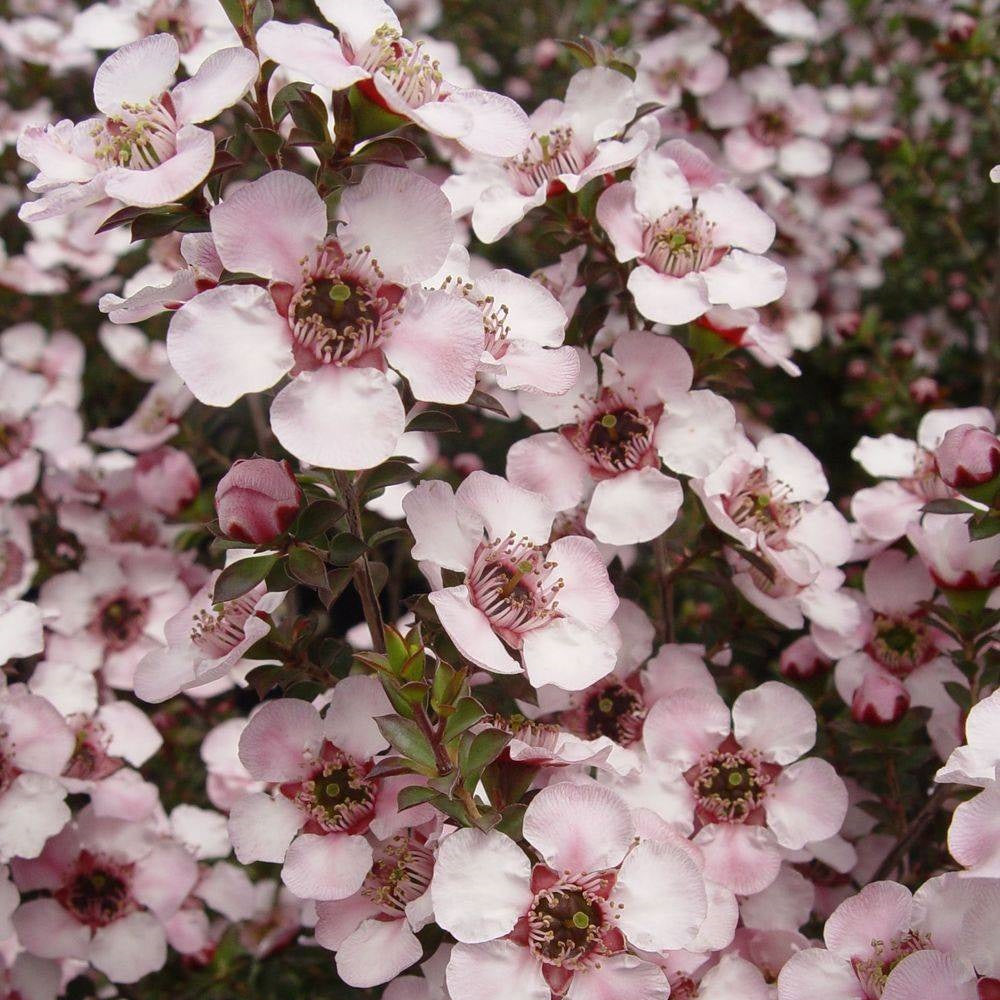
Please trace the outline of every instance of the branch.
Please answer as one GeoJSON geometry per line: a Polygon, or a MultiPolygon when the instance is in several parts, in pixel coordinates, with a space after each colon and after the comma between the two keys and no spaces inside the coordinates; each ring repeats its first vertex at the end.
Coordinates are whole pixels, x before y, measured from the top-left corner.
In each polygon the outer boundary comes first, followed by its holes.
{"type": "Polygon", "coordinates": [[[947,784],[940,784],[931,795],[900,837],[893,848],[873,875],[870,881],[880,881],[896,870],[905,854],[928,826],[951,791],[947,784]]]}

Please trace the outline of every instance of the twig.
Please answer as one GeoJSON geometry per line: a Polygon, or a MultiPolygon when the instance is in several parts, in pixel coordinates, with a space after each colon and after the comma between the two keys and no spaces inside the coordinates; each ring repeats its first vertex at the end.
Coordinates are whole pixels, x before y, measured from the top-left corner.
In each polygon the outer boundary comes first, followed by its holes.
{"type": "Polygon", "coordinates": [[[661,535],[652,540],[662,607],[662,625],[661,630],[663,640],[672,643],[675,639],[675,630],[673,580],[673,576],[669,568],[669,554],[666,547],[665,535],[661,535]]]}
{"type": "Polygon", "coordinates": [[[896,870],[901,860],[912,845],[920,836],[932,820],[951,791],[948,785],[940,784],[931,795],[900,837],[893,848],[873,875],[871,881],[880,881],[896,870]]]}

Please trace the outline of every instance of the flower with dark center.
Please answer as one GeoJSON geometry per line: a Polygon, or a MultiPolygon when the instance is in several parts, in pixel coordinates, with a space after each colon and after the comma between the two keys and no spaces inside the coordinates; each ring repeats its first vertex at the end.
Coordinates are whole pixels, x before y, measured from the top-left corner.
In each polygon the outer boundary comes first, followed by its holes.
{"type": "Polygon", "coordinates": [[[658,414],[649,414],[628,403],[614,390],[605,389],[595,401],[593,409],[584,420],[562,432],[578,452],[588,461],[592,475],[599,479],[612,477],[626,471],[647,467],[659,467],[659,458],[652,442],[658,414]]]}
{"type": "Polygon", "coordinates": [[[741,527],[749,528],[772,545],[782,540],[787,533],[800,520],[801,512],[798,504],[787,500],[788,489],[780,483],[769,481],[765,469],[755,469],[746,479],[740,488],[731,494],[726,503],[726,510],[730,518],[741,527]]]}
{"type": "Polygon", "coordinates": [[[541,134],[533,132],[523,152],[505,162],[504,166],[516,190],[523,195],[532,195],[540,188],[553,181],[561,174],[578,174],[586,164],[586,157],[575,141],[572,127],[563,124],[541,134]]]}
{"type": "Polygon", "coordinates": [[[780,107],[766,107],[758,110],[747,125],[747,130],[754,139],[762,145],[770,147],[774,147],[782,145],[792,137],[793,133],[785,110],[780,107]]]}
{"type": "Polygon", "coordinates": [[[146,598],[134,598],[128,595],[123,594],[111,598],[104,602],[97,614],[92,627],[103,639],[108,649],[114,651],[119,651],[129,647],[141,635],[149,613],[150,601],[146,598]]]}
{"type": "Polygon", "coordinates": [[[83,850],[78,858],[75,871],[65,885],[55,893],[56,900],[81,923],[93,929],[104,927],[134,911],[138,905],[131,894],[132,865],[117,863],[83,850]]]}
{"type": "Polygon", "coordinates": [[[534,955],[544,963],[570,970],[585,968],[608,951],[604,938],[614,928],[609,902],[599,894],[605,884],[600,876],[583,876],[576,879],[568,877],[536,892],[527,914],[528,946],[534,955]]]}
{"type": "Polygon", "coordinates": [[[729,248],[715,245],[714,224],[710,222],[696,209],[675,208],[660,217],[648,227],[643,237],[643,259],[653,268],[661,273],[675,277],[682,277],[690,273],[705,270],[716,265],[725,255],[729,248]]]}
{"type": "Polygon", "coordinates": [[[296,803],[309,817],[306,832],[359,834],[365,831],[374,815],[377,784],[366,777],[369,768],[326,741],[311,777],[304,781],[281,785],[282,793],[296,803]]]}
{"type": "Polygon", "coordinates": [[[76,743],[68,765],[63,772],[64,777],[80,780],[97,781],[109,776],[121,768],[123,760],[109,755],[110,737],[99,723],[84,716],[78,716],[79,726],[75,728],[76,743]]]}
{"type": "Polygon", "coordinates": [[[891,616],[876,613],[873,625],[874,633],[866,651],[889,672],[900,678],[905,678],[915,669],[932,659],[937,652],[934,637],[928,624],[919,617],[911,616],[891,616]]]}
{"type": "Polygon", "coordinates": [[[853,958],[850,963],[868,1000],[877,1000],[882,996],[890,974],[902,960],[910,955],[931,948],[931,942],[929,936],[913,931],[908,931],[900,937],[887,942],[879,941],[872,942],[874,954],[869,958],[853,958]]]}
{"type": "Polygon", "coordinates": [[[584,737],[593,739],[604,735],[623,746],[633,745],[640,737],[646,709],[639,693],[615,679],[601,685],[586,698],[583,707],[583,717],[584,737]]]}
{"type": "Polygon", "coordinates": [[[242,642],[245,637],[244,627],[248,619],[253,615],[257,602],[256,596],[244,595],[245,596],[223,603],[221,606],[199,610],[194,619],[190,633],[191,642],[207,656],[213,659],[223,657],[242,642]]]}
{"type": "Polygon", "coordinates": [[[31,443],[32,437],[32,428],[28,420],[17,420],[0,415],[0,465],[15,461],[27,451],[31,443]]]}
{"type": "Polygon", "coordinates": [[[423,895],[429,887],[433,870],[434,856],[432,851],[412,837],[400,834],[376,848],[371,871],[365,880],[361,893],[379,905],[387,915],[397,917],[404,914],[408,904],[423,895]]]}
{"type": "Polygon", "coordinates": [[[697,800],[697,814],[705,823],[725,822],[743,823],[747,821],[762,803],[771,780],[757,753],[739,748],[721,750],[703,756],[687,776],[697,800]]]}

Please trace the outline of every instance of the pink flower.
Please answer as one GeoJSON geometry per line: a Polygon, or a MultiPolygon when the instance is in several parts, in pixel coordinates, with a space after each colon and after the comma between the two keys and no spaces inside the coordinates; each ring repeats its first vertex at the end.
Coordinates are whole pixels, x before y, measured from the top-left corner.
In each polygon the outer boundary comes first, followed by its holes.
{"type": "Polygon", "coordinates": [[[5,361],[26,371],[42,375],[48,384],[48,390],[41,399],[41,404],[61,403],[70,408],[79,407],[82,393],[81,381],[85,358],[84,346],[77,337],[63,330],[49,334],[36,323],[21,323],[6,329],[0,336],[0,356],[5,361]]]}
{"type": "Polygon", "coordinates": [[[21,904],[12,918],[22,945],[40,958],[85,960],[114,982],[131,983],[162,967],[166,959],[166,940],[162,923],[172,917],[195,884],[198,875],[195,859],[177,843],[152,837],[152,831],[140,824],[98,817],[86,809],[75,823],[47,843],[43,854],[35,861],[15,861],[13,868],[16,883],[22,892],[43,893],[21,904]]]}
{"type": "Polygon", "coordinates": [[[808,843],[829,838],[838,832],[848,809],[847,789],[830,764],[816,757],[798,761],[815,743],[817,717],[808,702],[796,690],[777,682],[767,682],[737,697],[731,714],[722,699],[709,689],[683,689],[655,702],[645,722],[643,742],[664,792],[656,811],[685,832],[694,831],[694,841],[704,853],[706,877],[735,892],[745,895],[763,890],[778,876],[783,849],[799,850],[808,843]]]}
{"type": "Polygon", "coordinates": [[[200,755],[206,769],[206,792],[211,803],[218,809],[228,812],[234,803],[246,793],[264,791],[266,783],[253,778],[239,758],[239,742],[248,720],[240,718],[230,718],[216,726],[207,733],[200,747],[200,755]]]}
{"type": "Polygon", "coordinates": [[[199,492],[200,480],[195,466],[188,454],[173,448],[162,446],[154,450],[145,452],[137,459],[135,469],[135,484],[140,497],[151,507],[169,516],[175,516],[193,501],[199,492]]]}
{"type": "Polygon", "coordinates": [[[180,418],[194,401],[194,397],[175,373],[168,369],[151,387],[132,415],[116,428],[99,428],[89,433],[89,439],[107,448],[121,448],[134,452],[142,452],[163,444],[177,433],[180,418]]]}
{"type": "Polygon", "coordinates": [[[793,177],[812,177],[827,173],[833,159],[830,149],[822,140],[829,128],[830,120],[821,94],[808,84],[793,85],[787,69],[764,65],[745,72],[736,80],[730,80],[700,102],[703,115],[713,129],[729,129],[722,143],[729,165],[742,173],[754,173],[775,168],[781,173],[793,177]]]}
{"type": "Polygon", "coordinates": [[[518,441],[508,452],[507,473],[512,483],[543,495],[556,510],[569,510],[587,501],[586,529],[600,541],[616,545],[647,541],[663,533],[674,521],[684,499],[680,482],[660,472],[661,461],[677,472],[688,475],[707,475],[727,456],[735,442],[735,413],[728,401],[708,390],[691,391],[693,367],[685,350],[673,339],[644,331],[629,331],[617,337],[611,355],[602,355],[603,383],[598,387],[596,366],[590,355],[580,351],[580,374],[573,389],[558,398],[524,398],[521,409],[543,427],[559,427],[558,433],[541,434],[518,441]]]}
{"type": "Polygon", "coordinates": [[[989,591],[1000,584],[1000,534],[977,540],[969,539],[968,524],[971,515],[926,514],[919,524],[911,525],[906,535],[925,564],[935,582],[944,590],[957,591],[989,591]]]}
{"type": "Polygon", "coordinates": [[[289,463],[263,458],[236,461],[216,487],[215,504],[221,530],[227,536],[257,546],[270,542],[289,527],[300,509],[303,496],[289,463]]]}
{"type": "Polygon", "coordinates": [[[663,974],[656,966],[629,952],[629,948],[652,952],[692,945],[707,914],[706,886],[694,860],[679,846],[650,839],[634,844],[635,828],[626,805],[610,788],[562,783],[545,787],[529,804],[524,820],[524,838],[543,860],[534,867],[518,845],[503,833],[459,830],[442,841],[430,887],[436,922],[460,941],[453,950],[446,974],[452,1000],[476,1000],[485,995],[501,995],[512,1000],[546,1000],[551,994],[601,997],[607,1000],[659,1000],[668,990],[663,974]]]}
{"type": "Polygon", "coordinates": [[[253,778],[275,784],[275,793],[252,792],[233,804],[228,827],[237,858],[244,864],[254,861],[282,862],[282,882],[302,899],[344,900],[360,891],[375,859],[366,832],[385,839],[406,825],[423,823],[433,815],[430,807],[420,806],[401,815],[396,812],[396,794],[411,778],[368,778],[375,757],[389,746],[372,719],[393,711],[377,679],[358,675],[342,679],[333,690],[325,719],[311,703],[289,698],[264,703],[252,717],[240,739],[240,758],[253,778]]]}
{"type": "Polygon", "coordinates": [[[179,46],[171,34],[155,34],[120,48],[101,65],[94,80],[95,103],[102,116],[76,124],[66,119],[48,127],[28,126],[18,140],[18,154],[39,168],[39,174],[27,186],[42,197],[21,207],[20,216],[25,221],[47,219],[108,198],[134,206],[157,207],[179,199],[203,181],[214,163],[215,141],[212,132],[196,125],[211,120],[240,99],[258,74],[257,60],[246,48],[226,48],[209,57],[191,79],[172,86],[179,62],[179,46]]]}
{"type": "Polygon", "coordinates": [[[365,95],[395,114],[411,120],[434,135],[453,140],[472,152],[493,156],[511,156],[522,150],[528,137],[527,117],[512,99],[482,90],[457,87],[444,78],[439,62],[420,44],[404,38],[398,16],[384,0],[322,0],[319,11],[338,31],[339,39],[330,31],[314,25],[268,21],[257,33],[261,52],[293,73],[338,92],[357,84],[365,95]]]}
{"type": "Polygon", "coordinates": [[[775,238],[775,223],[752,201],[734,186],[720,182],[706,156],[679,139],[656,150],[645,153],[638,160],[630,180],[612,185],[599,197],[596,216],[612,241],[618,261],[638,263],[628,277],[628,288],[640,313],[651,321],[675,325],[695,320],[717,304],[738,309],[764,305],[782,296],[786,280],[784,268],[763,256],[775,238]]]}
{"type": "Polygon", "coordinates": [[[706,22],[699,22],[670,32],[648,42],[641,47],[637,81],[639,87],[653,99],[659,101],[665,109],[679,108],[684,90],[699,98],[716,90],[724,81],[728,72],[727,59],[713,47],[719,40],[718,32],[706,22]]]}
{"type": "Polygon", "coordinates": [[[443,403],[463,403],[473,391],[484,338],[482,313],[475,305],[442,291],[425,291],[417,284],[441,268],[452,241],[453,226],[446,200],[435,185],[410,171],[374,165],[359,184],[344,190],[338,209],[343,223],[334,239],[327,236],[326,206],[309,180],[280,170],[242,187],[211,210],[211,223],[216,249],[227,270],[261,276],[260,284],[227,284],[204,291],[183,305],[172,317],[167,342],[171,364],[198,398],[214,406],[228,406],[245,393],[264,390],[291,372],[293,379],[272,402],[271,426],[279,441],[300,459],[320,466],[348,469],[370,468],[392,455],[404,428],[404,404],[383,370],[389,363],[405,375],[416,398],[443,403]]]}
{"type": "Polygon", "coordinates": [[[443,481],[422,482],[404,499],[403,506],[416,541],[412,557],[430,563],[429,577],[438,584],[429,595],[441,622],[463,656],[479,666],[497,673],[526,673],[532,685],[554,684],[569,690],[581,689],[612,670],[618,634],[609,624],[618,602],[603,562],[592,540],[570,535],[548,543],[555,514],[542,497],[485,472],[473,472],[454,492],[443,481]],[[462,573],[462,584],[440,587],[442,569],[462,573]]]}

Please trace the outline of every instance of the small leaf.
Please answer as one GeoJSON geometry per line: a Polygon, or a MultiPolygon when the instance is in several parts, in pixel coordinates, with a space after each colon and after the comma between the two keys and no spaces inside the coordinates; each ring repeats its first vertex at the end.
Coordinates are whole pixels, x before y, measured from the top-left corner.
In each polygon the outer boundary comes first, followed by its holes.
{"type": "Polygon", "coordinates": [[[468,788],[475,787],[483,770],[500,755],[511,740],[511,734],[498,729],[488,729],[479,733],[463,749],[465,751],[460,760],[463,779],[468,788]]]}
{"type": "Polygon", "coordinates": [[[412,481],[417,474],[410,465],[398,459],[390,459],[374,469],[365,476],[361,486],[362,497],[367,498],[388,486],[412,481]]]}
{"type": "Polygon", "coordinates": [[[369,547],[373,549],[380,545],[390,541],[412,541],[412,535],[408,528],[400,525],[396,525],[379,531],[371,535],[368,540],[369,547]]]}
{"type": "Polygon", "coordinates": [[[260,700],[264,699],[269,692],[280,684],[282,669],[281,665],[267,665],[253,668],[246,676],[246,681],[253,689],[260,700]]]}
{"type": "Polygon", "coordinates": [[[444,730],[443,741],[447,743],[467,730],[481,720],[486,714],[485,709],[474,698],[467,697],[459,700],[453,712],[449,717],[444,730]]]}
{"type": "Polygon", "coordinates": [[[388,581],[389,575],[389,570],[387,565],[378,561],[369,561],[369,571],[376,597],[382,590],[388,581]]]}
{"type": "Polygon", "coordinates": [[[273,19],[274,15],[274,8],[271,0],[256,0],[253,6],[252,26],[255,32],[267,22],[273,19]]]}
{"type": "Polygon", "coordinates": [[[992,537],[1000,532],[1000,517],[993,515],[987,515],[980,519],[975,518],[970,520],[968,524],[968,533],[971,541],[975,541],[984,540],[992,537]]]}
{"type": "Polygon", "coordinates": [[[968,687],[955,681],[948,681],[943,685],[951,699],[961,708],[966,712],[971,706],[971,693],[968,687]]]}
{"type": "Polygon", "coordinates": [[[328,552],[328,559],[334,566],[347,566],[353,563],[368,550],[366,544],[354,535],[348,532],[340,532],[332,539],[328,552]]]}
{"type": "Polygon", "coordinates": [[[503,810],[501,818],[494,828],[498,831],[505,834],[515,841],[522,839],[523,829],[523,821],[527,806],[523,803],[516,803],[503,810]]]}
{"type": "Polygon", "coordinates": [[[328,582],[326,568],[324,561],[314,550],[302,545],[293,545],[289,551],[287,563],[288,572],[295,579],[302,583],[315,588],[328,588],[328,582]]]}
{"type": "Polygon", "coordinates": [[[252,139],[256,147],[265,157],[275,155],[281,148],[284,141],[282,136],[274,130],[265,128],[250,128],[249,131],[252,139]]]}
{"type": "Polygon", "coordinates": [[[397,796],[397,811],[401,812],[441,797],[441,793],[430,787],[419,785],[411,785],[401,789],[397,796]]]}
{"type": "Polygon", "coordinates": [[[291,532],[298,538],[313,539],[325,533],[336,525],[344,516],[346,512],[344,507],[336,501],[324,497],[311,503],[300,512],[291,532]]]}
{"type": "Polygon", "coordinates": [[[406,429],[410,431],[421,431],[435,433],[447,433],[459,431],[458,425],[451,414],[441,410],[427,409],[416,414],[408,421],[406,429]]]}
{"type": "Polygon", "coordinates": [[[241,597],[263,581],[278,559],[277,554],[266,554],[245,558],[233,563],[222,571],[216,582],[213,594],[213,601],[218,604],[241,597]]]}
{"type": "Polygon", "coordinates": [[[922,508],[922,513],[947,514],[961,514],[968,513],[975,510],[972,506],[965,502],[956,498],[943,498],[929,501],[922,508]]]}
{"type": "Polygon", "coordinates": [[[502,416],[507,418],[511,417],[499,400],[492,396],[480,390],[475,390],[468,399],[468,405],[474,406],[502,416]]]}
{"type": "Polygon", "coordinates": [[[381,733],[398,752],[426,768],[433,769],[436,773],[436,764],[433,750],[415,723],[394,715],[379,717],[375,719],[381,733]]]}

